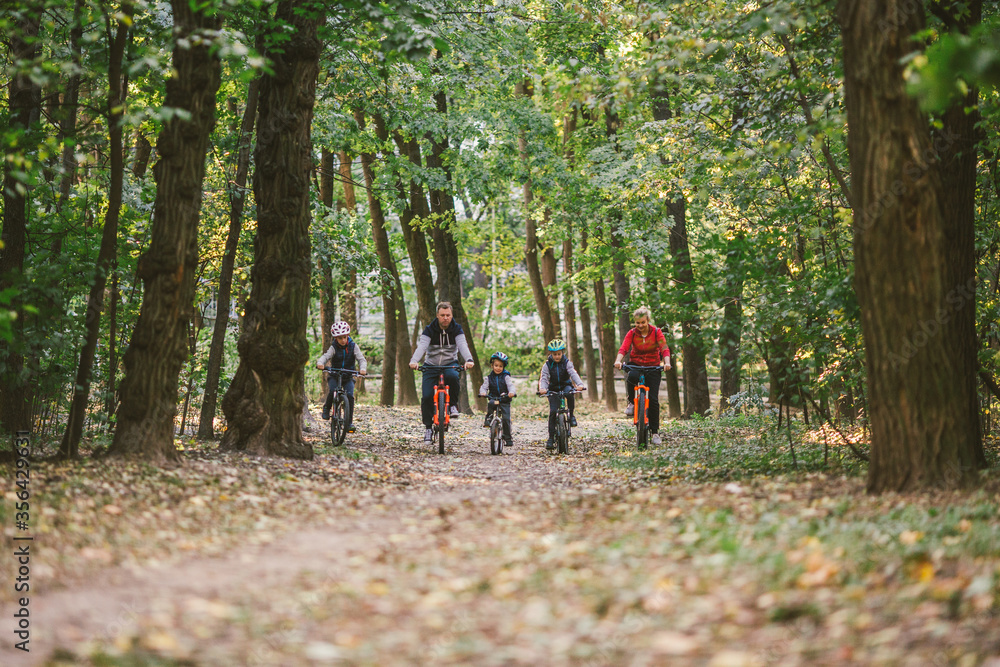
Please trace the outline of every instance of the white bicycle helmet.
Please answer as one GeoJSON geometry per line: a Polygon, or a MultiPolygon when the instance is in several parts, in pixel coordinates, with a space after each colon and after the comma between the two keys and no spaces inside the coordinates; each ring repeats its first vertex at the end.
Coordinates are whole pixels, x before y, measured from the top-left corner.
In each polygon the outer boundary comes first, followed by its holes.
{"type": "Polygon", "coordinates": [[[331,333],[333,337],[349,335],[351,329],[349,323],[342,321],[338,321],[332,325],[331,329],[331,333]]]}

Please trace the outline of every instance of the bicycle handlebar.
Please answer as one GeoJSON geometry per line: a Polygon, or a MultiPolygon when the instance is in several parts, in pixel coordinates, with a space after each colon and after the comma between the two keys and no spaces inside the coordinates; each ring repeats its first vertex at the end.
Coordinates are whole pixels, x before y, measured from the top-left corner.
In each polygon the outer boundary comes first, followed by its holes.
{"type": "Polygon", "coordinates": [[[323,372],[331,373],[335,373],[345,375],[359,375],[361,374],[357,371],[349,369],[340,369],[329,367],[323,367],[323,372]]]}
{"type": "Polygon", "coordinates": [[[633,371],[639,371],[643,372],[648,371],[663,371],[663,367],[658,365],[656,366],[639,366],[628,364],[622,364],[622,370],[633,371]]]}
{"type": "Polygon", "coordinates": [[[554,396],[569,395],[579,393],[583,393],[584,390],[569,389],[571,390],[553,391],[548,391],[544,393],[540,392],[536,392],[536,395],[541,396],[554,396]]]}
{"type": "Polygon", "coordinates": [[[450,364],[448,365],[421,365],[416,368],[423,372],[434,371],[438,371],[442,370],[453,369],[461,371],[463,367],[457,364],[450,364]]]}

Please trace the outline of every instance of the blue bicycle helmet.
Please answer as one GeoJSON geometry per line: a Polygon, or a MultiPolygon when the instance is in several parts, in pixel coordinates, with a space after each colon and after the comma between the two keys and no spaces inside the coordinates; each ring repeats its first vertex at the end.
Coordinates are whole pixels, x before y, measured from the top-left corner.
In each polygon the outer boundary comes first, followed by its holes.
{"type": "Polygon", "coordinates": [[[508,355],[504,354],[503,352],[497,351],[492,354],[490,358],[491,364],[493,360],[500,360],[503,364],[505,368],[508,363],[509,359],[508,355]]]}
{"type": "Polygon", "coordinates": [[[566,343],[561,339],[556,338],[550,341],[547,346],[547,351],[554,352],[566,349],[566,343]]]}

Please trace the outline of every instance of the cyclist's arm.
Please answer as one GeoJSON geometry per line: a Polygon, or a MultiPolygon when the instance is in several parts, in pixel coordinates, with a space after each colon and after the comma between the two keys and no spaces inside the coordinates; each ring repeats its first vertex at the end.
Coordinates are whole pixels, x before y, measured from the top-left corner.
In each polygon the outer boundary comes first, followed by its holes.
{"type": "Polygon", "coordinates": [[[316,363],[317,367],[321,369],[326,367],[330,360],[333,356],[335,351],[332,344],[327,351],[318,359],[316,363]]]}
{"type": "Polygon", "coordinates": [[[359,345],[355,344],[355,357],[358,363],[358,373],[364,375],[367,371],[367,361],[361,348],[359,345]]]}
{"type": "Polygon", "coordinates": [[[411,357],[409,364],[411,368],[415,368],[428,350],[431,341],[429,336],[422,333],[418,339],[417,345],[411,357]]]}
{"type": "Polygon", "coordinates": [[[456,338],[456,345],[460,354],[466,365],[470,364],[473,360],[473,356],[467,342],[464,332],[457,335],[456,338]]]}
{"type": "Polygon", "coordinates": [[[516,395],[516,391],[515,382],[512,376],[507,375],[505,379],[507,390],[508,397],[511,398],[516,395]]]}
{"type": "Polygon", "coordinates": [[[488,394],[489,376],[490,375],[486,375],[480,387],[478,392],[480,396],[485,396],[488,394]]]}
{"type": "Polygon", "coordinates": [[[632,342],[634,335],[634,329],[630,329],[625,336],[622,344],[618,352],[614,365],[615,367],[620,369],[625,355],[631,348],[632,342]]]}
{"type": "Polygon", "coordinates": [[[660,329],[657,329],[659,340],[659,354],[661,362],[665,369],[669,369],[671,367],[670,350],[665,338],[665,336],[660,329]]]}
{"type": "Polygon", "coordinates": [[[567,371],[570,377],[571,382],[575,388],[579,389],[584,386],[584,384],[581,377],[575,368],[571,360],[567,359],[567,371]]]}
{"type": "Polygon", "coordinates": [[[549,375],[548,364],[543,364],[538,384],[540,393],[544,393],[548,391],[549,382],[550,378],[549,375]]]}

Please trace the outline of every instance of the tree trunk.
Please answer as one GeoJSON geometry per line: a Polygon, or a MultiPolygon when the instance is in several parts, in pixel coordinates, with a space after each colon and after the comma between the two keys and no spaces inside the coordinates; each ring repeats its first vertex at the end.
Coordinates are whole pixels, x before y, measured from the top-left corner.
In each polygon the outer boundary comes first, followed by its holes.
{"type": "Polygon", "coordinates": [[[912,36],[924,29],[924,4],[918,0],[887,0],[881,3],[839,0],[837,11],[843,34],[845,84],[854,211],[855,284],[865,342],[872,446],[867,490],[876,492],[959,486],[973,481],[981,445],[974,380],[969,379],[968,359],[975,354],[976,340],[969,333],[963,309],[974,310],[975,286],[971,258],[960,257],[949,266],[952,251],[960,255],[972,249],[964,240],[971,217],[953,215],[943,182],[927,118],[906,91],[902,60],[913,48],[912,36]],[[955,282],[961,266],[966,281],[955,282]]]}
{"type": "Polygon", "coordinates": [[[615,311],[618,327],[618,334],[622,340],[631,328],[630,305],[630,286],[628,278],[625,274],[624,264],[621,258],[625,251],[622,245],[620,236],[612,232],[612,244],[616,250],[616,254],[613,264],[613,281],[616,300],[616,307],[615,311]]]}
{"type": "MultiPolygon", "coordinates": [[[[340,306],[341,316],[351,327],[353,332],[358,330],[356,294],[357,284],[357,272],[353,270],[342,288],[340,296],[340,306]]],[[[356,215],[356,202],[352,169],[353,158],[345,151],[340,151],[339,156],[339,172],[344,194],[343,203],[344,208],[352,215],[356,215]]],[[[363,378],[359,378],[359,382],[363,382],[363,378]]]]}
{"type": "Polygon", "coordinates": [[[319,57],[323,48],[316,31],[323,18],[310,11],[312,3],[301,0],[284,0],[277,5],[276,20],[292,27],[281,47],[265,54],[273,61],[274,74],[261,80],[254,181],[258,218],[251,292],[239,342],[240,366],[222,402],[228,425],[221,444],[224,449],[308,459],[313,456],[312,447],[301,438],[301,415],[304,405],[303,369],[309,350],[306,335],[311,266],[309,226],[310,216],[311,125],[319,57]]]}
{"type": "MultiPolygon", "coordinates": [[[[532,208],[533,196],[531,171],[526,130],[521,129],[519,136],[519,151],[524,170],[523,197],[525,212],[525,261],[534,299],[542,325],[544,342],[551,340],[557,336],[550,310],[549,302],[541,276],[538,254],[537,225],[532,208]]],[[[533,94],[533,88],[529,80],[524,80],[515,85],[515,94],[530,98],[533,94]]]]}
{"type": "MultiPolygon", "coordinates": [[[[412,269],[418,305],[417,322],[424,324],[429,322],[436,316],[434,282],[431,270],[426,237],[418,225],[428,217],[429,210],[422,186],[416,179],[411,179],[407,189],[400,179],[398,186],[400,198],[408,203],[400,215],[400,223],[412,269]]],[[[401,156],[407,159],[419,169],[422,161],[418,142],[414,139],[406,140],[398,130],[393,136],[401,156]]]]}
{"type": "MultiPolygon", "coordinates": [[[[598,365],[597,356],[593,342],[593,332],[591,316],[583,294],[580,294],[580,312],[583,341],[584,363],[588,379],[588,400],[595,402],[600,400],[597,384],[597,369],[598,365]]],[[[581,249],[585,253],[587,249],[587,232],[585,226],[581,231],[581,249]]],[[[600,345],[600,336],[597,343],[600,345]]]]}
{"type": "Polygon", "coordinates": [[[613,314],[607,302],[604,280],[599,278],[595,283],[595,308],[597,316],[598,336],[601,349],[602,373],[602,385],[606,408],[610,411],[615,413],[618,408],[615,381],[615,374],[614,361],[617,355],[617,349],[615,341],[613,314]]]}
{"type": "Polygon", "coordinates": [[[229,315],[231,303],[233,276],[242,226],[242,219],[246,196],[246,188],[253,131],[257,111],[260,80],[258,76],[249,83],[246,105],[240,127],[236,173],[230,195],[229,227],[220,272],[219,285],[216,298],[216,315],[207,363],[205,387],[199,420],[198,439],[215,439],[214,422],[217,409],[218,389],[225,352],[225,339],[229,326],[229,315]]]}
{"type": "MultiPolygon", "coordinates": [[[[555,337],[559,337],[562,330],[559,312],[559,297],[557,287],[557,261],[554,255],[554,247],[549,245],[544,247],[541,254],[541,275],[543,287],[546,297],[552,322],[552,329],[555,337]]],[[[548,228],[551,224],[551,210],[547,205],[544,210],[543,226],[548,228]]]]}
{"type": "Polygon", "coordinates": [[[173,53],[174,76],[167,80],[165,106],[184,109],[191,115],[187,121],[178,116],[164,123],[157,142],[158,161],[153,169],[157,187],[150,248],[140,258],[137,276],[143,280],[144,294],[140,314],[123,360],[125,368],[116,430],[109,454],[142,457],[158,463],[180,459],[174,443],[174,419],[178,397],[178,377],[189,352],[188,334],[192,324],[198,251],[198,227],[206,158],[215,121],[215,96],[221,81],[221,64],[210,44],[181,46],[180,42],[200,33],[219,30],[220,15],[193,11],[186,0],[172,1],[174,33],[178,41],[173,53]]]}
{"type": "MultiPolygon", "coordinates": [[[[972,88],[963,99],[949,108],[941,117],[942,127],[933,134],[933,145],[939,156],[939,166],[942,182],[942,212],[944,210],[946,267],[950,271],[946,286],[975,285],[975,218],[978,144],[976,128],[981,119],[978,109],[978,89],[972,88]]],[[[958,340],[965,342],[953,350],[953,363],[966,384],[963,393],[977,395],[977,380],[979,368],[975,318],[976,313],[975,298],[967,298],[954,312],[952,324],[958,340]]],[[[981,22],[983,0],[971,0],[967,2],[941,3],[939,14],[951,30],[968,34],[970,29],[981,22]]],[[[986,461],[981,432],[975,432],[974,459],[977,468],[986,468],[986,461]]],[[[971,401],[963,405],[968,410],[959,418],[970,421],[979,421],[978,404],[973,411],[971,401]]]]}
{"type": "Polygon", "coordinates": [[[80,355],[73,396],[59,453],[59,458],[73,458],[77,456],[89,397],[91,377],[100,329],[100,323],[108,272],[116,256],[118,223],[122,199],[123,175],[123,132],[121,124],[123,110],[122,63],[134,6],[129,2],[122,4],[116,34],[109,51],[109,83],[107,105],[109,136],[110,177],[107,208],[94,281],[89,294],[85,322],[85,339],[80,355]]]}
{"type": "MultiPolygon", "coordinates": [[[[458,251],[451,227],[456,221],[454,199],[450,191],[452,180],[451,167],[444,162],[444,156],[449,147],[447,136],[430,136],[431,152],[426,161],[428,168],[441,170],[445,176],[446,189],[430,189],[431,212],[436,218],[436,224],[433,230],[435,245],[435,257],[439,274],[445,275],[440,284],[440,300],[452,302],[454,317],[464,329],[474,365],[468,374],[476,390],[482,384],[483,371],[468,316],[464,308],[458,251]],[[442,247],[438,254],[437,246],[442,247]]],[[[463,375],[460,394],[460,409],[467,413],[472,413],[468,394],[467,381],[463,375]]],[[[435,94],[437,114],[447,115],[447,99],[442,91],[435,94]]],[[[475,404],[480,411],[486,411],[486,401],[476,397],[475,404]]]]}
{"type": "MultiPolygon", "coordinates": [[[[10,287],[22,278],[26,252],[28,211],[27,184],[22,184],[14,173],[20,169],[5,159],[3,185],[3,223],[0,252],[0,290],[10,287]]],[[[24,372],[25,362],[22,346],[3,341],[0,345],[0,356],[5,367],[0,384],[0,428],[12,433],[31,430],[32,422],[33,384],[24,372]]],[[[41,90],[30,78],[27,72],[18,71],[8,81],[9,123],[10,130],[19,132],[18,143],[26,148],[32,143],[27,136],[33,123],[37,122],[41,111],[41,90]]],[[[11,56],[14,61],[34,62],[38,58],[41,9],[24,9],[9,37],[11,56]]],[[[14,323],[15,341],[20,344],[23,340],[23,318],[26,313],[22,310],[14,323]]]]}
{"type": "MultiPolygon", "coordinates": [[[[384,326],[384,342],[380,404],[384,406],[393,406],[395,397],[395,379],[397,364],[397,338],[395,334],[397,326],[397,305],[395,301],[398,274],[389,244],[382,205],[373,188],[374,180],[373,164],[375,155],[369,153],[361,153],[361,163],[369,206],[373,237],[381,269],[390,275],[392,284],[388,292],[382,287],[382,295],[384,326]]],[[[355,109],[354,114],[360,128],[364,130],[365,122],[363,112],[359,109],[355,109]]]]}
{"type": "Polygon", "coordinates": [[[738,232],[730,241],[726,261],[726,279],[729,293],[723,302],[723,321],[719,334],[719,341],[721,361],[720,368],[720,392],[719,409],[721,413],[729,407],[729,398],[740,391],[740,350],[742,326],[742,297],[744,280],[743,251],[744,235],[738,232]]]}
{"type": "MultiPolygon", "coordinates": [[[[337,295],[334,287],[332,266],[325,256],[321,256],[318,261],[317,269],[320,276],[319,284],[320,290],[319,305],[320,311],[321,349],[325,351],[332,345],[333,339],[331,331],[332,326],[336,321],[336,309],[337,295]]],[[[334,153],[325,147],[321,149],[321,159],[319,173],[320,200],[327,210],[331,210],[334,205],[333,185],[334,153]]],[[[328,382],[322,382],[320,402],[324,404],[329,392],[328,382]]],[[[342,202],[338,202],[338,211],[342,206],[342,202]]]]}
{"type": "MultiPolygon", "coordinates": [[[[409,366],[409,360],[412,355],[404,296],[395,259],[388,244],[388,238],[384,222],[380,233],[386,238],[375,243],[384,242],[388,259],[391,264],[392,286],[393,292],[392,299],[396,309],[393,332],[395,337],[395,347],[396,373],[399,378],[400,390],[396,400],[396,405],[419,405],[415,387],[414,371],[409,366]]],[[[376,135],[384,146],[389,142],[389,136],[383,117],[378,114],[373,114],[373,122],[376,135]]],[[[390,336],[390,330],[386,330],[386,337],[390,336]]],[[[371,193],[371,183],[367,185],[371,193]]]]}
{"type": "Polygon", "coordinates": [[[682,356],[685,380],[684,389],[686,407],[684,416],[689,417],[695,413],[705,415],[711,410],[705,354],[702,347],[700,318],[697,311],[698,305],[694,292],[695,287],[693,271],[690,259],[686,226],[686,202],[682,197],[668,204],[674,223],[670,231],[669,245],[674,259],[675,279],[680,289],[679,301],[684,313],[682,323],[682,356]]]}

